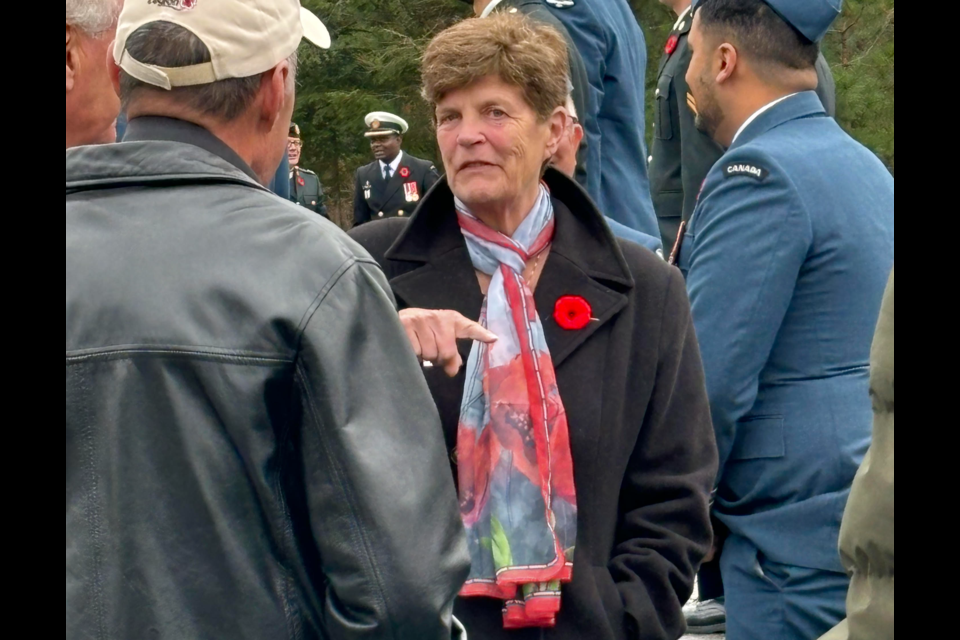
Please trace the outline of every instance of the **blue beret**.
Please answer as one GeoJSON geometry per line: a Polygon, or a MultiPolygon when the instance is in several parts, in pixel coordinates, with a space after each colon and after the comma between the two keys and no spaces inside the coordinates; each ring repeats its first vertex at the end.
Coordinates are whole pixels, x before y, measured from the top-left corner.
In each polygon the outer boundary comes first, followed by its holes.
{"type": "MultiPolygon", "coordinates": [[[[811,41],[818,42],[823,38],[834,21],[841,13],[843,0],[762,0],[772,8],[785,20],[811,41]]],[[[691,0],[695,8],[705,0],[691,0]]]]}

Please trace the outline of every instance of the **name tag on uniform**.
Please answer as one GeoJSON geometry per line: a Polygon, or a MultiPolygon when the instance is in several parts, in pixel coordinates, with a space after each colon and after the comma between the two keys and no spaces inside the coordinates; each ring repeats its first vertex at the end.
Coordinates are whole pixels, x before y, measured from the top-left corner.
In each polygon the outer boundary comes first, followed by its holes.
{"type": "Polygon", "coordinates": [[[364,198],[367,200],[371,199],[372,195],[372,187],[371,182],[367,181],[363,188],[364,190],[364,198]]]}
{"type": "Polygon", "coordinates": [[[408,182],[404,184],[404,189],[406,201],[412,203],[418,202],[420,198],[420,195],[418,190],[418,186],[416,182],[408,182]]]}

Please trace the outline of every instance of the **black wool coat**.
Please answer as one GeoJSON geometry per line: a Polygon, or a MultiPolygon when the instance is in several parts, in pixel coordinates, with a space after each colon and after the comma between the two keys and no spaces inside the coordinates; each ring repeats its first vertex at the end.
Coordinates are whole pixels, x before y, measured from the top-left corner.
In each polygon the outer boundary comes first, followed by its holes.
{"type": "MultiPolygon", "coordinates": [[[[684,283],[680,272],[637,244],[615,239],[584,191],[553,169],[546,174],[556,209],[556,236],[534,295],[556,370],[559,389],[568,415],[579,509],[578,533],[573,582],[565,587],[556,630],[503,631],[500,602],[482,599],[459,599],[455,613],[475,640],[554,640],[676,640],[685,629],[681,608],[691,595],[696,571],[712,540],[708,503],[719,463],[702,368],[684,283]],[[596,321],[581,331],[563,330],[554,319],[555,302],[564,295],[582,296],[591,304],[596,321]]],[[[444,179],[439,182],[410,220],[377,221],[354,230],[351,235],[371,253],[385,271],[401,308],[453,309],[472,319],[479,318],[483,297],[454,213],[453,196],[444,179]]],[[[449,451],[454,450],[465,374],[450,379],[437,367],[423,370],[439,410],[449,451]]],[[[465,342],[459,346],[465,362],[471,346],[465,342]]]]}

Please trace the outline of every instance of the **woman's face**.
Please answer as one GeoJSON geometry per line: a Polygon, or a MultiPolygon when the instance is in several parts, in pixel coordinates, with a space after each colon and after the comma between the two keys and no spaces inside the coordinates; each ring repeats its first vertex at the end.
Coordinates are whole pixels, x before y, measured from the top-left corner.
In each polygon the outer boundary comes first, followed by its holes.
{"type": "Polygon", "coordinates": [[[527,103],[520,88],[506,83],[496,77],[488,76],[464,88],[448,93],[437,106],[437,136],[449,184],[454,194],[470,207],[510,207],[511,203],[522,199],[538,189],[542,166],[555,152],[563,131],[566,113],[561,110],[545,122],[540,122],[534,109],[527,103]]]}

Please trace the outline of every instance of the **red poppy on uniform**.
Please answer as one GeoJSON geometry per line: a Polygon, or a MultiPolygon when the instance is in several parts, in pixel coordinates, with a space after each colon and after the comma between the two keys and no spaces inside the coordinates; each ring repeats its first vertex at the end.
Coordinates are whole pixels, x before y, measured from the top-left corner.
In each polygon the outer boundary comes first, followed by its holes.
{"type": "Polygon", "coordinates": [[[302,187],[306,186],[305,185],[305,181],[302,177],[298,177],[298,184],[302,187]]]}
{"type": "Polygon", "coordinates": [[[679,41],[679,35],[674,34],[669,37],[665,47],[665,51],[667,55],[672,55],[676,51],[679,41]]]}
{"type": "Polygon", "coordinates": [[[410,170],[406,167],[402,167],[404,168],[401,168],[399,173],[402,178],[409,178],[410,176],[410,170]]]}
{"type": "Polygon", "coordinates": [[[579,296],[563,296],[556,303],[554,318],[560,327],[567,330],[581,330],[587,327],[592,320],[592,309],[589,303],[583,298],[579,296]]]}

